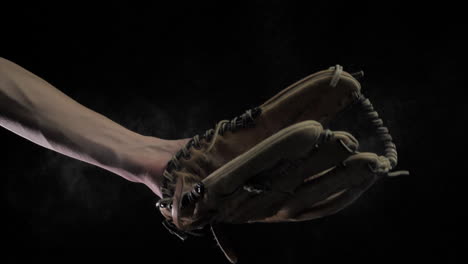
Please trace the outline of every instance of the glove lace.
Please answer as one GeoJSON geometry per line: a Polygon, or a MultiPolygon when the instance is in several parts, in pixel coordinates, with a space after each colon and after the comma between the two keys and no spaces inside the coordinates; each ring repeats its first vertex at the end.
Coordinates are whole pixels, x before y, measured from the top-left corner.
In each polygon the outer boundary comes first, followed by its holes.
{"type": "MultiPolygon", "coordinates": [[[[200,141],[203,139],[210,143],[210,144],[206,151],[210,151],[216,141],[217,136],[223,134],[228,131],[234,132],[239,129],[253,126],[255,120],[261,113],[261,109],[257,106],[256,108],[250,109],[241,115],[236,117],[231,120],[223,120],[218,123],[214,129],[209,129],[202,135],[196,135],[183,147],[175,154],[167,164],[166,169],[163,173],[163,184],[162,189],[163,197],[171,197],[174,192],[173,187],[176,179],[172,173],[173,170],[180,170],[182,167],[180,163],[181,158],[187,159],[190,158],[190,149],[192,148],[200,149],[201,147],[200,141]]],[[[161,202],[159,206],[165,206],[161,202]]]]}
{"type": "MultiPolygon", "coordinates": [[[[384,156],[388,159],[390,166],[387,172],[381,173],[391,177],[403,175],[409,175],[409,171],[401,170],[392,172],[388,172],[397,166],[398,158],[397,150],[392,138],[387,127],[383,126],[383,120],[379,118],[379,115],[373,106],[369,99],[368,99],[363,95],[357,95],[358,99],[357,101],[364,113],[366,118],[367,118],[374,129],[377,133],[379,139],[384,145],[384,156]]],[[[369,168],[373,171],[375,169],[369,168]]],[[[374,172],[378,173],[377,171],[374,172]]]]}

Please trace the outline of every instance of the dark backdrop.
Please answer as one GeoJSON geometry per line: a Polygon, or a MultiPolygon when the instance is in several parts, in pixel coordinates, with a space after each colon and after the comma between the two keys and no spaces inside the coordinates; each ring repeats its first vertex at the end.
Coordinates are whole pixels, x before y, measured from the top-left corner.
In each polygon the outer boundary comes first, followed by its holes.
{"type": "MultiPolygon", "coordinates": [[[[17,63],[40,76],[82,104],[139,133],[172,139],[191,136],[212,127],[219,119],[228,119],[264,101],[289,84],[306,75],[339,63],[349,70],[363,69],[366,74],[363,84],[364,93],[371,99],[390,129],[400,150],[400,168],[410,170],[412,176],[381,180],[352,206],[333,216],[307,223],[244,226],[237,231],[243,263],[312,263],[321,259],[354,261],[409,260],[436,260],[445,262],[459,260],[467,244],[460,227],[462,222],[464,163],[457,162],[466,155],[463,125],[467,120],[463,90],[466,86],[465,77],[463,15],[456,6],[446,4],[410,6],[402,1],[368,3],[364,5],[314,2],[306,5],[283,1],[252,1],[244,5],[234,3],[205,5],[177,3],[162,6],[158,3],[141,5],[115,3],[101,6],[80,4],[44,5],[5,7],[2,11],[2,33],[0,55],[17,63]]],[[[131,183],[100,169],[54,153],[33,144],[1,128],[0,141],[4,154],[1,160],[3,184],[2,199],[5,209],[2,239],[8,262],[85,263],[160,263],[165,262],[226,263],[211,237],[182,242],[167,233],[160,224],[162,218],[153,206],[157,199],[146,187],[131,183]]]]}

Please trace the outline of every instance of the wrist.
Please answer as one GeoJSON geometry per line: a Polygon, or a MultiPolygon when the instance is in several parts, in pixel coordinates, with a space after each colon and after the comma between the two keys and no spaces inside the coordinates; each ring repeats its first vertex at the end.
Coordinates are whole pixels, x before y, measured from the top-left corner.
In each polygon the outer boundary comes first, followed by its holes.
{"type": "Polygon", "coordinates": [[[159,196],[161,196],[160,188],[162,187],[163,173],[167,164],[172,157],[187,141],[186,139],[178,140],[165,140],[157,138],[139,135],[139,137],[135,140],[134,144],[130,145],[126,152],[125,159],[126,169],[133,178],[132,181],[143,183],[159,196]]]}

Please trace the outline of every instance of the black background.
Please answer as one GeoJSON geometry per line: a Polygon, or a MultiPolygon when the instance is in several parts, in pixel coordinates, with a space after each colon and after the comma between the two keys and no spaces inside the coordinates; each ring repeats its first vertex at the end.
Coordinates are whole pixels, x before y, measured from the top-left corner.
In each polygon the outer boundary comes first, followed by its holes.
{"type": "MultiPolygon", "coordinates": [[[[143,5],[115,3],[104,5],[69,4],[4,7],[0,55],[15,62],[43,78],[82,104],[139,133],[173,139],[192,136],[212,127],[218,120],[231,118],[263,102],[291,83],[309,74],[339,63],[348,71],[364,69],[363,91],[373,102],[392,133],[399,148],[400,168],[410,170],[412,176],[381,180],[353,205],[333,216],[307,223],[244,226],[237,231],[237,239],[243,242],[239,250],[242,263],[312,263],[321,259],[353,261],[404,260],[458,262],[468,244],[461,228],[463,205],[466,147],[463,126],[467,122],[464,91],[466,87],[465,34],[463,9],[448,3],[409,5],[403,1],[380,2],[366,4],[310,2],[306,5],[287,1],[251,1],[247,4],[230,3],[205,5],[178,2],[163,6],[155,2],[143,5]]],[[[41,148],[1,128],[3,190],[1,199],[6,206],[2,239],[8,263],[35,261],[49,263],[159,263],[164,262],[227,263],[211,237],[182,242],[166,232],[160,224],[162,218],[153,206],[157,199],[146,187],[131,183],[100,169],[41,148]]]]}

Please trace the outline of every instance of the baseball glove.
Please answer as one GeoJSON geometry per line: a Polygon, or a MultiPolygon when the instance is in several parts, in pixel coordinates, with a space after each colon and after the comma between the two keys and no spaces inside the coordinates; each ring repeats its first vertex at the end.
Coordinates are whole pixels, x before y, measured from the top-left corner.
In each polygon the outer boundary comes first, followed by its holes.
{"type": "MultiPolygon", "coordinates": [[[[355,77],[363,73],[348,74],[339,65],[311,75],[291,85],[263,104],[229,121],[224,120],[201,136],[197,135],[172,158],[163,174],[164,178],[162,189],[163,197],[156,205],[166,219],[163,224],[172,233],[184,240],[188,234],[197,235],[199,230],[207,226],[215,227],[220,223],[239,224],[257,222],[287,222],[311,220],[338,212],[354,201],[380,177],[407,174],[406,171],[390,172],[397,164],[397,151],[388,130],[368,99],[361,94],[361,86],[355,77]],[[381,154],[359,152],[359,142],[348,132],[327,130],[327,125],[350,105],[357,105],[376,133],[385,151],[381,154]]],[[[223,248],[224,240],[215,234],[219,244],[231,263],[238,259],[230,248],[223,248]]]]}

